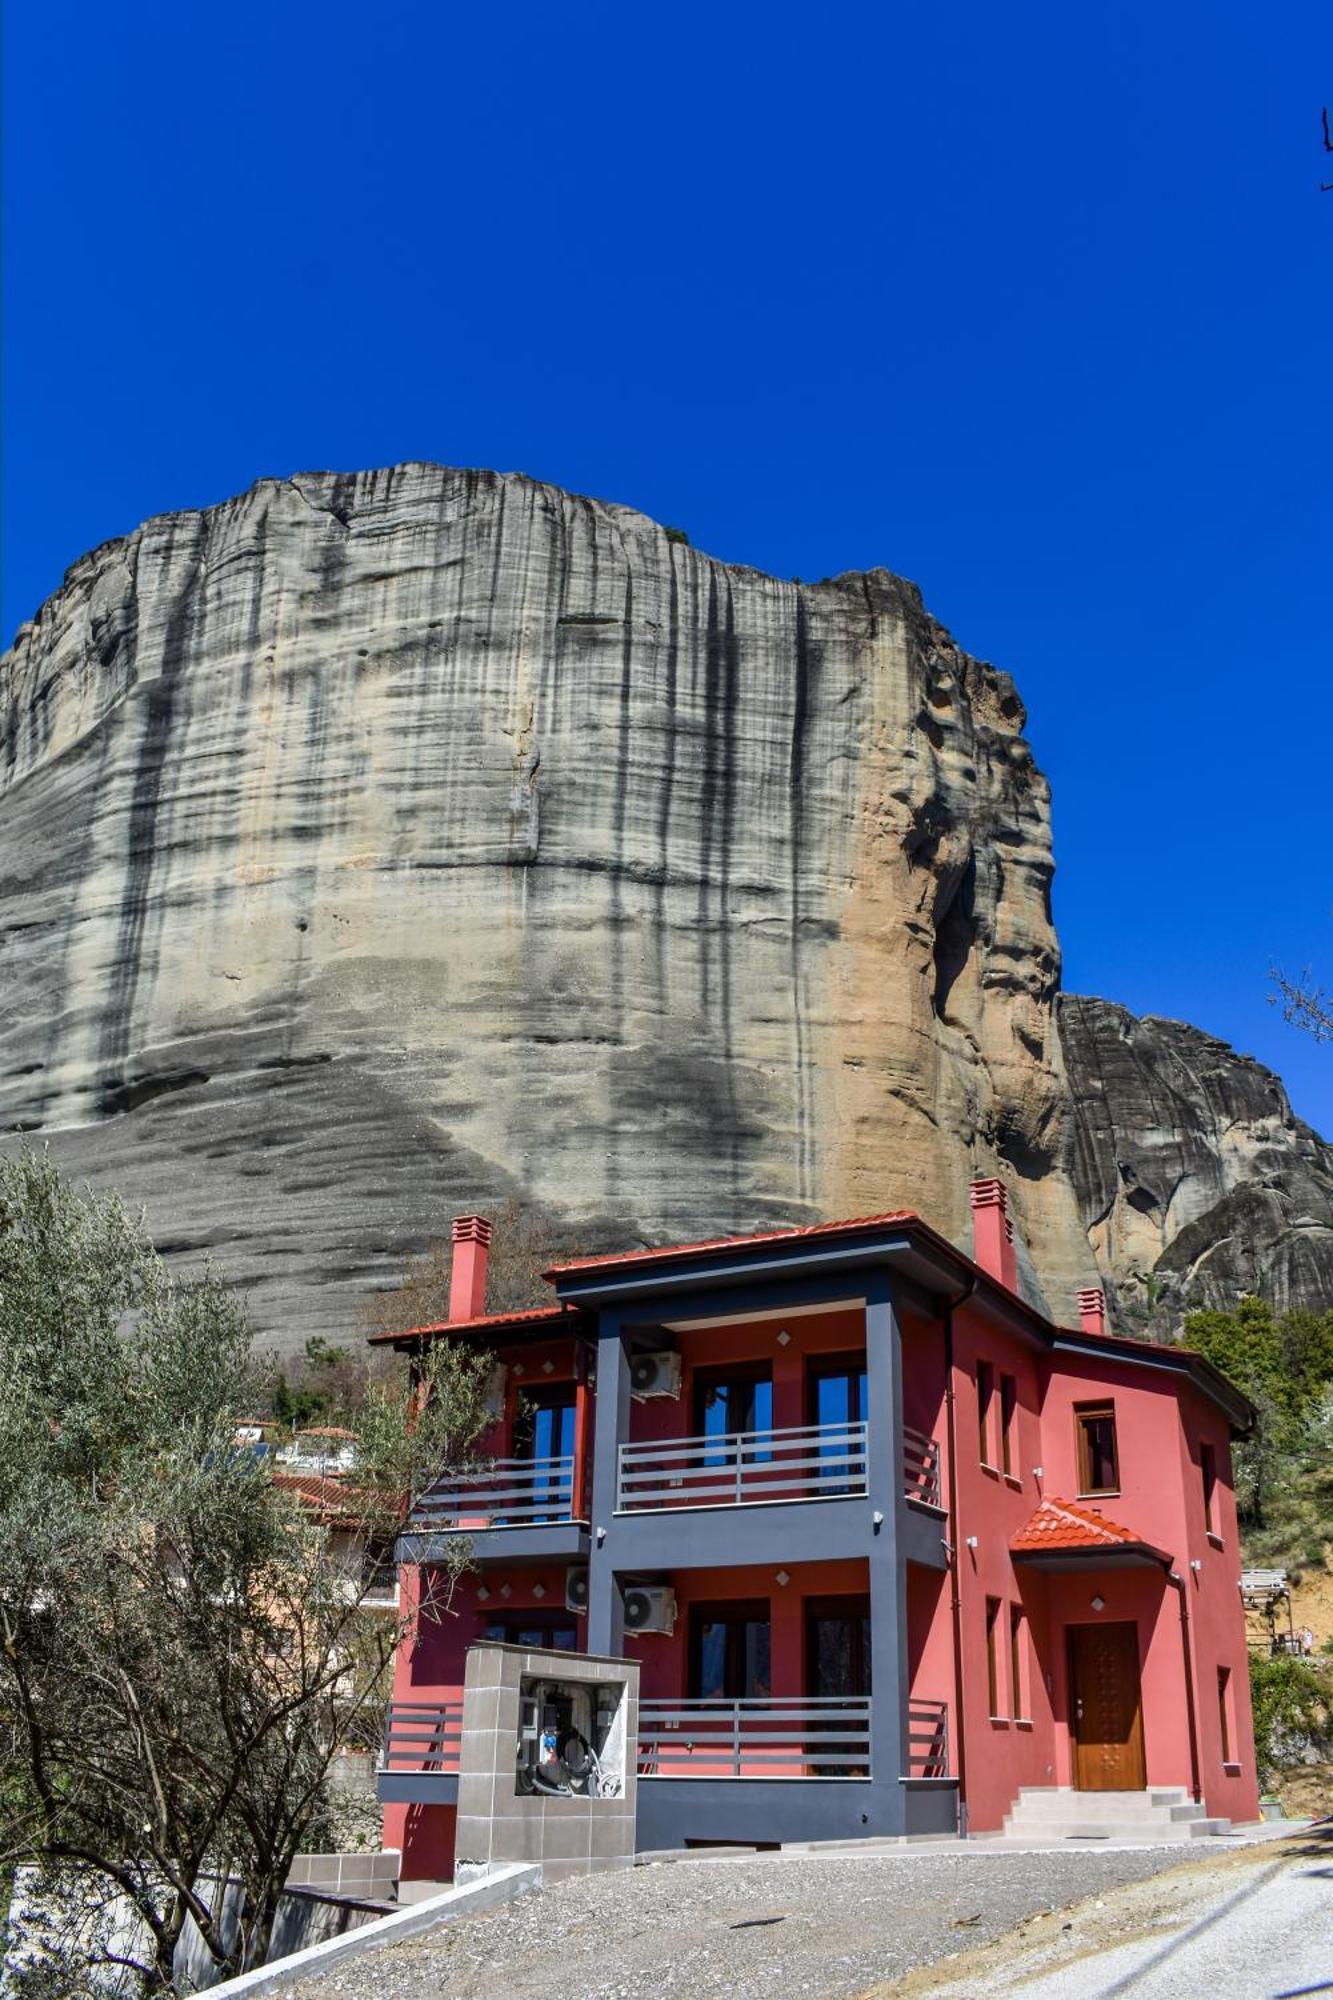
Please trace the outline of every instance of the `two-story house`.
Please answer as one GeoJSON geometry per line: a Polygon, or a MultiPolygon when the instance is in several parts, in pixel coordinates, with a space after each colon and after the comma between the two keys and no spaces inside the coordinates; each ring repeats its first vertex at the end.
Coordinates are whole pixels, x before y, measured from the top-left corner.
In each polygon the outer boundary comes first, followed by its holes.
{"type": "Polygon", "coordinates": [[[385,1338],[411,1355],[438,1337],[475,1343],[492,1358],[493,1421],[485,1476],[428,1496],[398,1547],[403,1606],[430,1602],[430,1569],[451,1533],[469,1534],[473,1559],[446,1616],[417,1616],[399,1652],[380,1785],[387,1845],[402,1849],[405,1879],[450,1875],[464,1652],[483,1637],[640,1659],[639,1848],[999,1829],[1022,1787],[1129,1793],[1167,1787],[1234,1821],[1258,1813],[1230,1446],[1252,1417],[1243,1397],[1199,1355],[1108,1334],[1100,1292],[1081,1293],[1079,1326],[1056,1326],[1020,1297],[1002,1182],[973,1183],[974,1258],[907,1212],[564,1263],[548,1272],[553,1304],[503,1316],[483,1312],[490,1226],[477,1216],[457,1221],[450,1321],[385,1338]]]}

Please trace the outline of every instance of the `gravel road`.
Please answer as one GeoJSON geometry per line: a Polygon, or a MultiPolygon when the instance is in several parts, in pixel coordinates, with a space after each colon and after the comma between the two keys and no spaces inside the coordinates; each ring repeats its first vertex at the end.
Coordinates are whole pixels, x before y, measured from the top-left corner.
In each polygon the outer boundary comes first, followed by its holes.
{"type": "Polygon", "coordinates": [[[570,1881],[482,1916],[346,1962],[342,1968],[276,1992],[293,2000],[694,2000],[717,1994],[732,2000],[845,2000],[921,1965],[961,1954],[1037,1914],[1180,1865],[1182,1849],[1177,1847],[1063,1852],[930,1851],[834,1855],[810,1854],[646,1865],[624,1873],[570,1881]]]}
{"type": "Polygon", "coordinates": [[[1333,1825],[1270,1850],[1221,1856],[1139,1883],[1077,1910],[1068,1933],[1057,1917],[1032,1922],[995,1949],[966,1954],[948,1967],[880,1989],[865,2000],[942,2000],[996,2000],[1009,1993],[1030,2000],[1259,2000],[1295,2000],[1296,1995],[1333,1994],[1333,1825]]]}

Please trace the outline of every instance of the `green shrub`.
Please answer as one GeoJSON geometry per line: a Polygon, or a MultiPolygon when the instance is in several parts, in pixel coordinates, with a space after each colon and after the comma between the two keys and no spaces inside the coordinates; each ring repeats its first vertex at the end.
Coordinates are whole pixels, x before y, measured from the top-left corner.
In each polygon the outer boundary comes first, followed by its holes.
{"type": "Polygon", "coordinates": [[[1279,1655],[1269,1658],[1253,1656],[1249,1664],[1255,1736],[1257,1772],[1261,1788],[1269,1788],[1283,1769],[1333,1757],[1333,1679],[1326,1667],[1295,1655],[1279,1655]]]}

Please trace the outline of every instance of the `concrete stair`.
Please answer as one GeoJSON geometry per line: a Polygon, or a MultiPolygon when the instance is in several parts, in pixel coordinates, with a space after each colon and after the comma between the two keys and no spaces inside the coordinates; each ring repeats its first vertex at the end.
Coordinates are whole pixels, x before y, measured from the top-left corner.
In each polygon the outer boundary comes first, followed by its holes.
{"type": "Polygon", "coordinates": [[[1023,1787],[1004,1823],[1004,1837],[1017,1841],[1102,1840],[1180,1841],[1229,1833],[1229,1819],[1209,1817],[1204,1806],[1194,1802],[1183,1787],[1153,1788],[1144,1791],[1088,1792],[1056,1787],[1023,1787]]]}

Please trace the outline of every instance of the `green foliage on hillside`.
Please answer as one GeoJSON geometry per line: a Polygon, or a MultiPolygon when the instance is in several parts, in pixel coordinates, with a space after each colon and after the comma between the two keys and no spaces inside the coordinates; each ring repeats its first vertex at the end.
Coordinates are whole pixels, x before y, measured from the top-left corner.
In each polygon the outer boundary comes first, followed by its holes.
{"type": "Polygon", "coordinates": [[[1271,1787],[1283,1771],[1312,1758],[1333,1759],[1333,1680],[1326,1665],[1290,1655],[1279,1655],[1270,1658],[1254,1656],[1249,1661],[1258,1777],[1261,1788],[1271,1787]]]}
{"type": "Polygon", "coordinates": [[[1257,1411],[1255,1433],[1235,1450],[1236,1486],[1247,1555],[1252,1562],[1281,1562],[1294,1570],[1323,1564],[1333,1535],[1333,1310],[1322,1314],[1299,1310],[1280,1315],[1261,1299],[1243,1298],[1229,1313],[1215,1310],[1192,1312],[1185,1321],[1184,1342],[1203,1354],[1249,1396],[1257,1411]]]}

